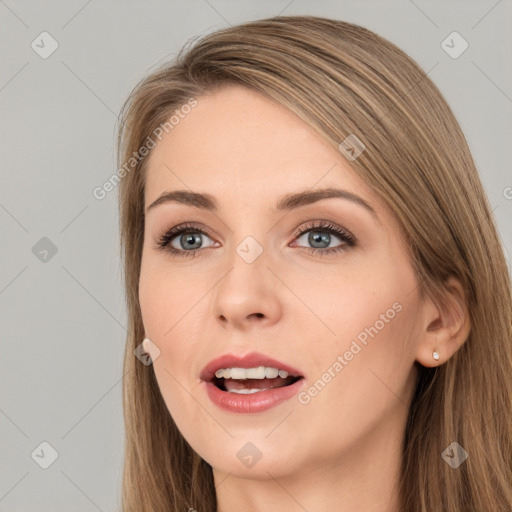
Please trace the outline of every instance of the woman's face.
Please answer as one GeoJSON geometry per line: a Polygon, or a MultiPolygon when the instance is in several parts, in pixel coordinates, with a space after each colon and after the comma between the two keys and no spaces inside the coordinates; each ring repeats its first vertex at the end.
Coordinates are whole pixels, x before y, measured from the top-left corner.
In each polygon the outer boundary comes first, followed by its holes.
{"type": "Polygon", "coordinates": [[[370,463],[376,453],[392,457],[398,450],[416,375],[414,365],[420,332],[421,304],[415,275],[402,243],[398,224],[385,205],[357,175],[343,155],[324,142],[293,114],[260,94],[238,86],[230,86],[196,99],[198,103],[154,148],[149,162],[145,192],[146,209],[162,195],[174,191],[208,195],[217,207],[213,210],[205,199],[186,204],[183,200],[163,201],[147,210],[139,294],[145,333],[160,350],[153,363],[161,394],[179,430],[195,451],[220,473],[260,479],[287,475],[345,461],[370,463]],[[217,388],[203,371],[212,360],[212,369],[255,368],[254,372],[220,373],[219,385],[228,391],[217,388]],[[169,236],[163,250],[157,244],[171,228],[185,225],[188,232],[169,236]],[[329,189],[346,191],[338,197],[323,198],[319,191],[329,189]],[[287,368],[292,371],[274,379],[275,371],[287,368]],[[290,374],[302,377],[291,385],[290,374]],[[306,193],[302,201],[289,196],[306,193]],[[228,355],[234,360],[213,360],[228,355]],[[237,360],[255,352],[256,357],[237,360]]]}

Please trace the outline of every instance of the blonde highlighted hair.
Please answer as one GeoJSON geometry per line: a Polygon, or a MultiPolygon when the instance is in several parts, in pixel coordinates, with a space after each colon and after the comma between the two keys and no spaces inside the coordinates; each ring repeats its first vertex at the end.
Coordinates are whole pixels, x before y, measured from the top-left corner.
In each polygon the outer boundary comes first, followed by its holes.
{"type": "MultiPolygon", "coordinates": [[[[157,127],[165,123],[176,109],[218,86],[235,83],[257,90],[294,112],[335,148],[352,133],[367,147],[350,166],[387,203],[401,224],[422,295],[441,302],[450,275],[459,280],[465,293],[472,328],[466,342],[447,362],[435,368],[421,367],[404,434],[400,496],[402,512],[501,512],[512,510],[512,303],[509,273],[492,213],[464,136],[449,106],[425,72],[399,48],[371,31],[352,23],[311,16],[282,16],[242,24],[209,34],[181,51],[175,60],[150,74],[135,87],[123,106],[118,135],[118,162],[120,166],[141,148],[157,127]],[[457,468],[450,467],[440,455],[455,440],[470,456],[457,468]]],[[[129,326],[124,364],[123,398],[126,430],[122,496],[122,512],[188,510],[189,506],[205,512],[216,511],[216,499],[211,467],[196,454],[179,432],[161,396],[152,366],[145,366],[133,355],[144,336],[138,293],[144,228],[145,156],[119,182],[120,232],[129,326]]]]}

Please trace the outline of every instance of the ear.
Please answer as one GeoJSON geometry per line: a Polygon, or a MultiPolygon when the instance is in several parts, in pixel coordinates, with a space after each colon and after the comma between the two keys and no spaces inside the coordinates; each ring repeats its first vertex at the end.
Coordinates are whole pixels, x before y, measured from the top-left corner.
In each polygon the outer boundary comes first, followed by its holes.
{"type": "Polygon", "coordinates": [[[441,302],[436,304],[429,298],[425,299],[421,308],[422,312],[422,320],[420,337],[417,349],[416,360],[425,367],[434,367],[443,364],[460,348],[467,339],[470,332],[470,319],[465,296],[461,284],[456,278],[450,277],[445,284],[445,290],[441,302]],[[434,359],[433,352],[438,352],[439,360],[434,359]]]}

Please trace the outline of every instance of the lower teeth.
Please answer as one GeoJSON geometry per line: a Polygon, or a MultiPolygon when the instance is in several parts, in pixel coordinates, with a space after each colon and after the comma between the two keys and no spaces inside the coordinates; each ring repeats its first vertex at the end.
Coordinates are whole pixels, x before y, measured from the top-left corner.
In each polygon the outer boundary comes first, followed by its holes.
{"type": "Polygon", "coordinates": [[[267,390],[269,388],[266,388],[262,389],[242,389],[234,390],[236,389],[228,390],[228,392],[240,394],[250,394],[258,392],[267,390]]]}

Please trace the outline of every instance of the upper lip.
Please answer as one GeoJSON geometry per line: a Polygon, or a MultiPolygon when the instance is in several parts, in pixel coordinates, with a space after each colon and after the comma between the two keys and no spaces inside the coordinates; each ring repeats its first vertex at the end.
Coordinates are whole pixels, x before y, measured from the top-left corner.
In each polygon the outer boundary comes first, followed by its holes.
{"type": "Polygon", "coordinates": [[[252,368],[260,366],[271,367],[287,371],[289,375],[293,376],[302,377],[302,373],[295,368],[271,357],[256,352],[252,352],[242,356],[230,354],[225,354],[209,362],[203,369],[200,374],[200,379],[204,381],[211,381],[215,376],[215,372],[220,369],[227,368],[252,368]]]}

